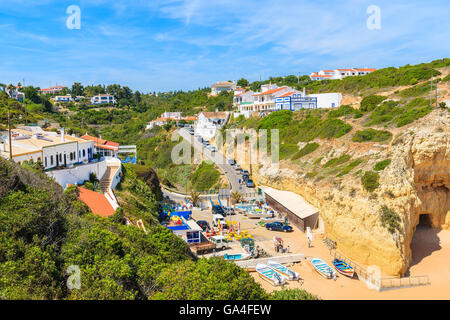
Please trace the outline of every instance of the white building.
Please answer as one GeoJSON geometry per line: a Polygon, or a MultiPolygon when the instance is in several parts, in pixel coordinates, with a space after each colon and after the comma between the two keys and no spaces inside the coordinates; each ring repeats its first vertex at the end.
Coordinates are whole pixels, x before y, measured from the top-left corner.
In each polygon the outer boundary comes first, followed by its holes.
{"type": "MultiPolygon", "coordinates": [[[[80,184],[89,179],[90,173],[95,173],[99,179],[103,177],[107,171],[108,166],[115,170],[114,176],[111,180],[110,188],[114,189],[120,179],[121,164],[119,159],[111,157],[98,161],[93,159],[95,146],[94,141],[87,140],[64,134],[64,128],[60,133],[43,131],[40,127],[33,127],[29,126],[12,130],[12,160],[20,165],[26,162],[41,162],[47,175],[51,177],[64,188],[70,185],[80,184]]],[[[6,135],[0,136],[0,156],[10,159],[10,147],[7,133],[6,135]]]]}
{"type": "MultiPolygon", "coordinates": [[[[23,127],[21,128],[12,130],[12,157],[13,161],[20,164],[26,161],[41,162],[45,170],[67,167],[88,163],[93,159],[94,146],[94,142],[64,134],[63,128],[60,133],[38,130],[33,127],[23,127]]],[[[10,143],[7,135],[3,137],[3,141],[0,146],[0,155],[6,158],[10,158],[10,143]]]]}
{"type": "Polygon", "coordinates": [[[201,112],[198,117],[198,119],[194,127],[195,133],[202,137],[206,139],[211,139],[216,135],[217,131],[221,129],[228,121],[229,117],[229,112],[215,112],[201,112]]]}
{"type": "Polygon", "coordinates": [[[161,118],[170,118],[174,120],[181,120],[182,118],[181,114],[183,113],[181,112],[163,112],[165,113],[161,114],[161,118]]]}
{"type": "Polygon", "coordinates": [[[211,88],[211,95],[214,96],[218,95],[219,93],[223,91],[230,92],[234,91],[236,88],[236,83],[234,82],[222,81],[224,82],[219,82],[212,85],[211,88]]]}
{"type": "Polygon", "coordinates": [[[324,93],[322,94],[310,94],[306,97],[316,98],[317,100],[317,108],[336,108],[340,106],[342,101],[342,94],[338,93],[324,93]]]}
{"type": "Polygon", "coordinates": [[[42,89],[41,89],[38,91],[42,94],[55,94],[60,93],[64,88],[68,88],[64,86],[53,86],[48,88],[42,89]]]}
{"type": "Polygon", "coordinates": [[[95,105],[102,104],[115,104],[116,102],[116,101],[113,95],[107,94],[98,94],[100,95],[93,96],[91,99],[91,103],[95,105]]]}
{"type": "Polygon", "coordinates": [[[373,68],[352,68],[350,69],[346,69],[324,70],[320,70],[319,72],[315,72],[310,75],[311,80],[336,80],[336,79],[340,80],[350,76],[363,76],[375,71],[377,70],[373,68]]]}
{"type": "Polygon", "coordinates": [[[55,96],[53,99],[54,102],[69,102],[73,101],[73,99],[71,95],[67,95],[63,96],[55,96]]]}

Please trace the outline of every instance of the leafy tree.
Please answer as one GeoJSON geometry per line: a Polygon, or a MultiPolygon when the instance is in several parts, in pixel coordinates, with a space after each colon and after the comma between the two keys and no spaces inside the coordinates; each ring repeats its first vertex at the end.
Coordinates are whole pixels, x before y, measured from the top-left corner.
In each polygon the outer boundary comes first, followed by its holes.
{"type": "Polygon", "coordinates": [[[237,86],[244,88],[248,87],[250,85],[249,81],[244,78],[241,78],[239,81],[238,79],[237,86]]]}

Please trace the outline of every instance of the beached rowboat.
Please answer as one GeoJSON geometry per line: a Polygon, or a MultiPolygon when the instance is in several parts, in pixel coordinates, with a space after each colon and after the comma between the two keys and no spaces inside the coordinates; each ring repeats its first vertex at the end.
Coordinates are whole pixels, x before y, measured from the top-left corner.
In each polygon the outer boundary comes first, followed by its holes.
{"type": "Polygon", "coordinates": [[[267,265],[263,264],[257,264],[255,269],[256,271],[262,279],[266,281],[275,286],[278,286],[284,284],[287,278],[283,275],[279,273],[267,265]]]}
{"type": "Polygon", "coordinates": [[[267,263],[269,267],[270,267],[279,273],[285,276],[290,280],[298,280],[299,278],[299,274],[296,272],[290,269],[275,261],[271,260],[270,259],[267,263]]]}
{"type": "Polygon", "coordinates": [[[340,273],[348,277],[353,278],[355,272],[354,268],[353,268],[345,262],[341,260],[337,259],[333,259],[333,264],[336,270],[340,273]]]}
{"type": "Polygon", "coordinates": [[[334,270],[327,264],[322,260],[318,258],[313,258],[308,260],[315,270],[321,275],[327,279],[329,279],[334,278],[336,274],[334,270]]]}

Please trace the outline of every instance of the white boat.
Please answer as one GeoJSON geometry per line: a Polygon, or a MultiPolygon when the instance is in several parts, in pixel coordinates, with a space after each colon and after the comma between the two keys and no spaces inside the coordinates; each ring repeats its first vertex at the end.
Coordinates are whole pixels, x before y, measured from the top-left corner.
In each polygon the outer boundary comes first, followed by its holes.
{"type": "Polygon", "coordinates": [[[318,258],[313,258],[311,259],[307,259],[307,260],[320,275],[327,279],[335,278],[336,276],[336,272],[327,264],[322,260],[318,258]]]}
{"type": "Polygon", "coordinates": [[[263,264],[257,264],[255,268],[256,272],[258,273],[260,277],[271,284],[275,286],[277,286],[281,285],[285,283],[287,279],[287,277],[281,274],[273,269],[267,265],[263,264]]]}
{"type": "Polygon", "coordinates": [[[296,272],[290,269],[275,261],[271,260],[270,259],[267,263],[269,267],[270,267],[279,273],[285,276],[290,280],[298,280],[299,278],[299,274],[296,272]]]}

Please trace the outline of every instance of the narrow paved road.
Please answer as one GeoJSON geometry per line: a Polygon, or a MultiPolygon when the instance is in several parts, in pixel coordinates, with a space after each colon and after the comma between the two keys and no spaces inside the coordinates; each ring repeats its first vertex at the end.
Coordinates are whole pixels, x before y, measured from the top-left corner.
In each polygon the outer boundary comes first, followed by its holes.
{"type": "Polygon", "coordinates": [[[194,148],[202,152],[205,157],[210,160],[214,162],[222,171],[227,177],[231,186],[231,192],[237,191],[241,193],[250,193],[255,192],[255,189],[248,188],[244,185],[239,185],[239,179],[242,179],[242,177],[228,162],[228,161],[219,151],[213,152],[205,148],[203,144],[199,140],[198,142],[198,137],[194,137],[194,135],[191,135],[187,129],[183,128],[179,130],[180,136],[190,143],[194,148]]]}

